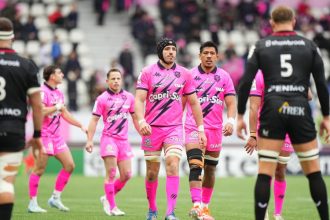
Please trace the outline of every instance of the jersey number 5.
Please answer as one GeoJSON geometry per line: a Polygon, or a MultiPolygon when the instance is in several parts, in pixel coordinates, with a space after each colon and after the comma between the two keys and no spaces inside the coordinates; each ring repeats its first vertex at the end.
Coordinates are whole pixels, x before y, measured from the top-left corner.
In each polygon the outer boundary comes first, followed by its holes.
{"type": "Polygon", "coordinates": [[[292,75],[293,69],[293,68],[290,62],[288,61],[291,61],[291,54],[282,54],[280,55],[281,67],[281,77],[290,77],[292,75]]]}
{"type": "Polygon", "coordinates": [[[5,78],[4,78],[0,76],[0,100],[1,102],[4,98],[5,100],[6,94],[5,87],[6,83],[5,78]]]}

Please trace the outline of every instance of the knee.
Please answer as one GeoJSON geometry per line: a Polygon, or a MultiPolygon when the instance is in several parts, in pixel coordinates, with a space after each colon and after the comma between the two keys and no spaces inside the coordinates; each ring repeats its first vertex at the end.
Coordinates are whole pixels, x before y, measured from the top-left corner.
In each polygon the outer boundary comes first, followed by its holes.
{"type": "Polygon", "coordinates": [[[108,172],[108,180],[110,183],[114,182],[116,175],[116,168],[110,168],[108,172]]]}
{"type": "Polygon", "coordinates": [[[46,167],[40,166],[42,167],[36,167],[33,172],[35,174],[39,176],[42,176],[44,174],[46,167]]]}
{"type": "Polygon", "coordinates": [[[131,179],[132,175],[131,171],[127,171],[126,174],[125,172],[121,179],[122,182],[125,182],[131,179]]]}
{"type": "Polygon", "coordinates": [[[148,181],[155,181],[158,177],[158,172],[155,170],[147,170],[146,177],[148,181]]]}
{"type": "Polygon", "coordinates": [[[284,181],[285,179],[285,169],[283,169],[278,166],[276,169],[275,174],[275,179],[279,181],[284,181]]]}
{"type": "Polygon", "coordinates": [[[171,162],[173,163],[167,163],[166,166],[166,171],[167,175],[171,175],[170,176],[174,175],[174,176],[178,174],[179,167],[179,163],[171,162]]]}
{"type": "Polygon", "coordinates": [[[201,181],[202,179],[202,171],[204,164],[204,160],[202,150],[198,149],[192,149],[188,151],[187,152],[187,157],[190,169],[189,177],[189,181],[201,181]]]}
{"type": "Polygon", "coordinates": [[[70,163],[64,166],[63,169],[68,172],[71,173],[74,171],[75,167],[75,163],[73,162],[71,163],[70,163]]]}

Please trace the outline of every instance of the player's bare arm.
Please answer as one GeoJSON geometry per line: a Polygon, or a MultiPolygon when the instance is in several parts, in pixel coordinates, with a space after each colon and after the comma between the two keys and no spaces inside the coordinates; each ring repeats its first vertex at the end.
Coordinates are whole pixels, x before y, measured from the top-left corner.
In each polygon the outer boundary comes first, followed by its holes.
{"type": "Polygon", "coordinates": [[[236,116],[236,97],[232,95],[229,95],[225,97],[225,102],[227,109],[227,120],[223,128],[223,134],[224,136],[228,136],[232,135],[234,129],[234,125],[236,116]]]}
{"type": "Polygon", "coordinates": [[[99,117],[94,115],[93,115],[89,123],[87,131],[87,141],[85,147],[86,151],[90,153],[92,152],[93,148],[93,139],[96,129],[97,124],[99,120],[99,117]]]}
{"type": "Polygon", "coordinates": [[[63,119],[69,123],[70,124],[75,126],[79,128],[85,133],[87,133],[87,129],[77,120],[73,117],[73,115],[66,109],[68,108],[63,108],[62,111],[62,115],[63,119]]]}
{"type": "Polygon", "coordinates": [[[256,138],[257,132],[258,112],[260,107],[261,101],[261,97],[257,96],[250,96],[250,102],[249,121],[249,127],[250,135],[245,146],[245,149],[248,154],[252,154],[255,149],[256,151],[257,145],[257,140],[256,138]]]}
{"type": "Polygon", "coordinates": [[[147,95],[147,91],[143,90],[136,90],[135,103],[135,112],[139,127],[139,133],[145,136],[146,135],[150,135],[151,133],[151,127],[146,121],[144,118],[144,104],[146,100],[147,95]]]}
{"type": "Polygon", "coordinates": [[[202,110],[197,97],[196,93],[193,93],[189,95],[188,94],[187,99],[191,107],[193,115],[197,125],[199,133],[199,141],[201,146],[204,147],[205,147],[207,143],[207,139],[204,130],[203,121],[203,117],[202,110]]]}

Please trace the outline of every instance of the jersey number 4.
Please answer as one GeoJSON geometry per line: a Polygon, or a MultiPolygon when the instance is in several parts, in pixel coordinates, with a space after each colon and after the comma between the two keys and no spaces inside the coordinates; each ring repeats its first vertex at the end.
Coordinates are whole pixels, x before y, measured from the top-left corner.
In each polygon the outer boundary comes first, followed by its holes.
{"type": "Polygon", "coordinates": [[[4,98],[5,100],[6,94],[5,87],[6,83],[5,78],[4,78],[0,76],[0,100],[1,102],[4,98]]]}
{"type": "Polygon", "coordinates": [[[282,54],[280,55],[281,69],[281,77],[290,77],[292,75],[293,69],[293,68],[290,62],[291,60],[291,54],[282,54]]]}

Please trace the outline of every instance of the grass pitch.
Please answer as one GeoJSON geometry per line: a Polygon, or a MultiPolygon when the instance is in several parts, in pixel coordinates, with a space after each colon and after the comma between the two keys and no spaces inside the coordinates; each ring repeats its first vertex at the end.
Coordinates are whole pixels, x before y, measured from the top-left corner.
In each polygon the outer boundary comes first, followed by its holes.
{"type": "MultiPolygon", "coordinates": [[[[148,209],[144,186],[144,178],[140,177],[135,177],[131,179],[123,190],[118,195],[116,200],[119,208],[127,213],[125,216],[118,217],[106,216],[103,211],[99,198],[103,193],[103,178],[95,178],[73,175],[62,196],[63,203],[70,208],[70,212],[65,213],[48,207],[47,201],[52,192],[56,176],[52,175],[46,175],[41,178],[38,195],[38,201],[40,206],[49,210],[44,214],[32,214],[27,212],[27,208],[29,200],[28,195],[28,176],[22,175],[17,178],[16,185],[16,201],[13,213],[13,220],[98,220],[109,219],[136,220],[144,220],[148,209]]],[[[218,220],[249,220],[254,219],[253,210],[253,193],[255,178],[249,177],[247,178],[217,178],[213,198],[210,206],[212,215],[218,220]]],[[[302,176],[292,176],[287,178],[287,193],[283,211],[283,217],[287,220],[310,220],[319,219],[315,206],[310,197],[307,179],[302,176]]],[[[188,183],[188,178],[181,178],[180,190],[176,212],[177,217],[181,220],[189,219],[187,214],[192,205],[190,199],[188,183]]],[[[159,211],[158,219],[164,219],[166,202],[165,191],[165,179],[160,177],[157,199],[159,211]]],[[[325,177],[325,181],[328,188],[330,187],[330,177],[325,177]]],[[[273,210],[273,197],[271,197],[270,210],[270,215],[273,210]]]]}

